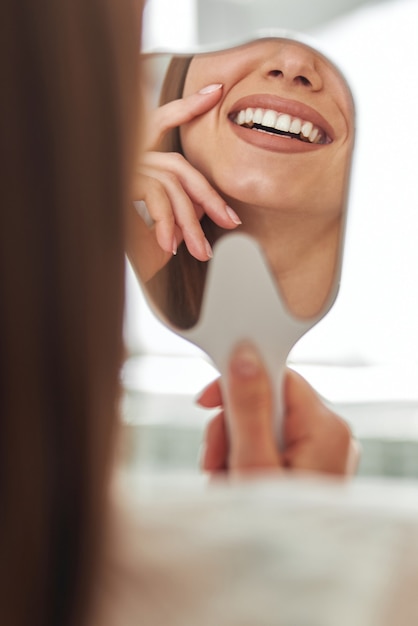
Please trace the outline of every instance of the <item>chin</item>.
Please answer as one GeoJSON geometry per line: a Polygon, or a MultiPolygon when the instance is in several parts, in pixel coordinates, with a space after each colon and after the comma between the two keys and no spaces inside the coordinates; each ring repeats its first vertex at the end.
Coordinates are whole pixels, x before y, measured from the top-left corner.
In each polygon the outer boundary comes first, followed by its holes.
{"type": "Polygon", "coordinates": [[[275,180],[274,184],[268,185],[267,181],[260,176],[255,179],[251,179],[247,176],[243,175],[241,180],[235,181],[232,185],[230,180],[220,180],[215,177],[212,181],[212,185],[228,203],[234,203],[258,206],[268,209],[277,209],[279,203],[286,205],[290,203],[295,204],[300,204],[303,200],[300,198],[295,198],[293,193],[287,194],[285,190],[287,183],[282,182],[275,180]]]}

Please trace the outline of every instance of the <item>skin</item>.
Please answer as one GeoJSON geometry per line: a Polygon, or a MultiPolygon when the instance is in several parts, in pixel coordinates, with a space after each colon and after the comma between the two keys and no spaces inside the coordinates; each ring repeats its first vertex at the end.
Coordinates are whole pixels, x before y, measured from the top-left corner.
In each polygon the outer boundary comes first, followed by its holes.
{"type": "MultiPolygon", "coordinates": [[[[286,375],[284,393],[286,400],[286,411],[284,425],[284,448],[280,453],[277,448],[271,422],[272,402],[270,383],[259,354],[248,342],[236,346],[229,363],[229,377],[231,405],[227,418],[222,410],[208,425],[205,436],[202,459],[202,469],[212,473],[249,474],[262,471],[278,471],[291,470],[315,472],[337,476],[352,475],[356,470],[359,458],[359,447],[352,437],[348,425],[325,405],[306,381],[294,371],[288,370],[286,375]]],[[[203,392],[198,401],[201,406],[209,408],[222,407],[222,397],[219,384],[216,380],[203,392]]]]}
{"type": "MultiPolygon", "coordinates": [[[[353,112],[351,99],[345,83],[330,63],[309,48],[297,43],[279,40],[264,40],[227,51],[194,57],[189,67],[184,90],[185,97],[197,91],[206,84],[214,81],[223,83],[223,97],[208,113],[182,126],[181,131],[182,146],[187,159],[217,189],[240,204],[240,215],[246,216],[247,206],[252,213],[254,206],[277,213],[278,209],[282,211],[305,211],[307,202],[309,210],[318,212],[341,211],[342,190],[352,147],[353,131],[353,112]],[[265,137],[265,145],[253,145],[235,133],[236,128],[227,117],[236,107],[236,103],[249,96],[262,96],[271,107],[283,111],[283,106],[290,106],[290,113],[299,113],[299,107],[309,107],[324,120],[333,141],[327,145],[306,145],[295,139],[265,137]],[[288,152],[293,149],[310,148],[301,152],[288,152]],[[280,98],[277,104],[274,98],[280,98]]],[[[310,115],[309,109],[302,109],[300,117],[310,115]]],[[[248,136],[254,135],[255,131],[247,131],[248,136]]],[[[255,134],[261,141],[260,133],[255,134]]]]}
{"type": "Polygon", "coordinates": [[[128,211],[127,253],[138,276],[145,283],[159,271],[171,258],[183,238],[191,255],[202,261],[206,261],[212,257],[199,221],[206,212],[216,224],[225,229],[234,229],[238,224],[228,215],[226,201],[212,187],[202,174],[191,165],[182,155],[175,153],[163,153],[155,151],[163,136],[170,130],[206,113],[218,102],[222,95],[222,84],[216,84],[216,88],[168,103],[149,113],[144,142],[139,153],[132,189],[132,199],[145,201],[150,215],[154,221],[154,226],[149,230],[132,205],[128,211]]]}
{"type": "MultiPolygon", "coordinates": [[[[340,244],[342,219],[353,140],[353,113],[351,97],[345,83],[332,65],[316,52],[298,43],[279,40],[263,40],[240,48],[213,54],[195,56],[190,65],[184,89],[185,97],[202,87],[202,80],[223,80],[223,96],[208,113],[181,126],[181,139],[185,157],[226,200],[242,220],[241,230],[250,234],[260,242],[291,312],[300,317],[313,317],[321,310],[331,290],[340,244]],[[317,145],[247,129],[243,130],[231,121],[231,115],[249,104],[287,113],[315,122],[327,131],[330,142],[324,145],[317,145]]],[[[218,228],[218,238],[224,234],[218,228]]]]}
{"type": "Polygon", "coordinates": [[[227,230],[236,229],[249,233],[260,242],[289,309],[298,317],[315,317],[323,307],[332,289],[340,245],[342,217],[353,138],[353,113],[351,97],[344,81],[331,64],[321,56],[301,44],[276,39],[259,41],[237,49],[195,57],[192,61],[187,75],[183,98],[163,106],[150,114],[144,155],[139,165],[134,190],[134,197],[145,201],[155,225],[151,232],[132,217],[130,255],[135,258],[136,240],[141,239],[148,252],[145,260],[133,264],[141,268],[141,278],[145,283],[167,263],[183,238],[190,253],[202,262],[211,258],[212,252],[198,221],[206,212],[215,224],[218,238],[227,230]],[[281,109],[322,126],[333,140],[325,145],[313,145],[247,130],[240,134],[228,117],[238,104],[248,102],[248,97],[261,101],[265,108],[281,109]],[[181,126],[181,137],[185,155],[156,152],[156,148],[164,134],[177,126],[181,126]]]}

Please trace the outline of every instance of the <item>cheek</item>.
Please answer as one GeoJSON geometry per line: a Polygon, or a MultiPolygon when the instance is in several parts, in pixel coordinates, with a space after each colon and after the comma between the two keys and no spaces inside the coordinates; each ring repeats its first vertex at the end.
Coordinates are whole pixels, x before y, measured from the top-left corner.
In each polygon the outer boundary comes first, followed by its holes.
{"type": "Polygon", "coordinates": [[[318,207],[322,207],[323,211],[340,213],[343,208],[347,199],[349,180],[349,163],[347,154],[343,151],[333,157],[331,162],[324,166],[320,174],[318,171],[318,177],[315,187],[315,191],[316,203],[318,207]]]}
{"type": "Polygon", "coordinates": [[[182,97],[186,97],[193,94],[206,85],[213,83],[222,82],[218,79],[212,79],[214,74],[216,77],[217,68],[215,63],[210,63],[206,60],[193,58],[189,67],[184,85],[182,97]]]}
{"type": "Polygon", "coordinates": [[[212,163],[216,161],[216,144],[213,139],[213,135],[204,119],[201,119],[182,126],[180,130],[180,137],[184,155],[188,162],[208,178],[211,179],[212,163]]]}
{"type": "Polygon", "coordinates": [[[188,162],[203,175],[206,179],[222,196],[226,195],[236,199],[245,199],[245,194],[248,190],[247,182],[240,176],[236,166],[237,161],[228,145],[223,145],[215,139],[215,135],[202,120],[197,120],[182,127],[180,131],[183,153],[188,162]],[[245,192],[241,193],[243,187],[245,192]]]}

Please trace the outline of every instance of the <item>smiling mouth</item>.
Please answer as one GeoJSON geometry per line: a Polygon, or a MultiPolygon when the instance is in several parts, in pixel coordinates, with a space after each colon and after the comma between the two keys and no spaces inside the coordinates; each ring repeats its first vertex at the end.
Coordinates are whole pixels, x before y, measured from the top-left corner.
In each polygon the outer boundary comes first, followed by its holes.
{"type": "Polygon", "coordinates": [[[272,135],[278,135],[307,143],[319,145],[329,144],[332,140],[321,127],[314,125],[311,121],[292,116],[286,113],[282,113],[269,109],[247,107],[237,112],[234,112],[229,115],[229,119],[234,123],[240,126],[272,135]]]}

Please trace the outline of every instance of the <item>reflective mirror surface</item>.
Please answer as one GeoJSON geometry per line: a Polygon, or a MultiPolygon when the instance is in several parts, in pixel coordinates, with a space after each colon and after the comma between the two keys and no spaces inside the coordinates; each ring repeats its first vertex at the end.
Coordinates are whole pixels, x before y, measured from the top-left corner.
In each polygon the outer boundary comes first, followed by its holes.
{"type": "MultiPolygon", "coordinates": [[[[260,242],[285,304],[293,316],[304,319],[314,319],[322,316],[332,303],[338,286],[346,210],[349,175],[354,139],[354,110],[352,97],[344,77],[330,61],[310,46],[293,39],[269,37],[227,50],[190,56],[175,56],[170,58],[167,70],[167,57],[156,55],[144,59],[153,103],[163,104],[196,93],[207,85],[223,83],[222,97],[213,108],[166,134],[159,147],[160,152],[178,152],[203,176],[240,218],[242,224],[232,231],[224,229],[206,214],[201,217],[201,226],[211,246],[229,232],[245,232],[260,242]],[[157,86],[165,70],[161,93],[157,86]]],[[[209,261],[201,261],[193,256],[184,241],[179,241],[177,255],[165,257],[160,267],[150,273],[137,268],[151,302],[166,322],[178,329],[187,329],[194,326],[199,316],[209,261]]],[[[150,260],[148,252],[138,263],[147,266],[150,260]]],[[[149,224],[150,234],[155,226],[149,224]]]]}

